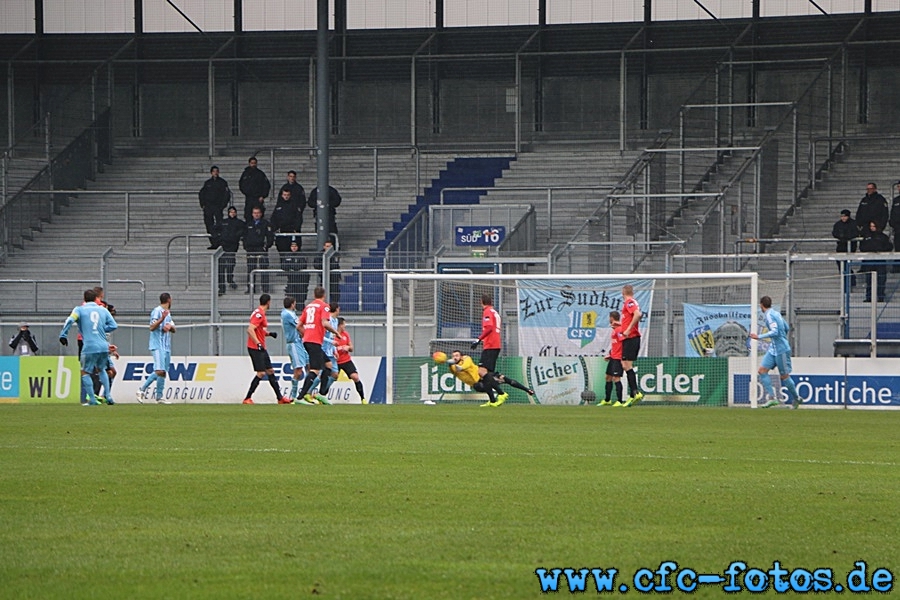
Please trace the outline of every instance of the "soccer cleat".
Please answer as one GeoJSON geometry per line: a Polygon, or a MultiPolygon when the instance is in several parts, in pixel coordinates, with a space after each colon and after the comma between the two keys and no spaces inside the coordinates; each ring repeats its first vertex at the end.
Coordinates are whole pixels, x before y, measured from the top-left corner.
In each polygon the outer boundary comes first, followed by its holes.
{"type": "Polygon", "coordinates": [[[529,396],[533,396],[535,395],[535,391],[532,389],[528,389],[527,391],[526,389],[526,394],[531,395],[529,396]]]}
{"type": "Polygon", "coordinates": [[[283,396],[278,400],[278,404],[290,404],[294,402],[293,399],[283,396]]]}
{"type": "Polygon", "coordinates": [[[627,404],[617,400],[614,404],[611,405],[614,407],[626,407],[629,405],[627,404]]]}
{"type": "Polygon", "coordinates": [[[361,404],[365,405],[368,404],[368,400],[365,398],[361,398],[360,400],[361,404]]]}
{"type": "Polygon", "coordinates": [[[495,402],[491,404],[491,406],[496,407],[497,407],[503,404],[509,398],[509,394],[507,393],[503,393],[499,395],[498,396],[495,402]]]}
{"type": "Polygon", "coordinates": [[[321,394],[317,394],[316,393],[315,398],[319,403],[326,405],[330,405],[332,404],[327,397],[327,396],[321,394]]]}
{"type": "Polygon", "coordinates": [[[316,405],[320,404],[317,399],[310,394],[305,394],[304,399],[308,404],[312,405],[316,405]]]}
{"type": "Polygon", "coordinates": [[[156,400],[157,404],[169,405],[172,403],[171,402],[165,399],[161,398],[157,398],[156,400]]]}
{"type": "Polygon", "coordinates": [[[489,401],[480,405],[480,407],[489,407],[493,406],[493,404],[489,399],[489,401]]]}
{"type": "Polygon", "coordinates": [[[106,398],[105,397],[100,395],[96,395],[96,399],[99,404],[102,404],[106,402],[106,398]]]}
{"type": "Polygon", "coordinates": [[[769,397],[769,399],[766,403],[762,405],[762,408],[769,408],[781,405],[779,401],[773,397],[769,397]]]}
{"type": "Polygon", "coordinates": [[[644,394],[640,391],[638,391],[630,400],[629,406],[630,406],[639,402],[644,398],[644,394]]]}
{"type": "Polygon", "coordinates": [[[430,400],[425,400],[423,403],[423,405],[436,405],[436,403],[434,401],[430,400]]]}
{"type": "Polygon", "coordinates": [[[242,403],[243,404],[247,405],[254,404],[254,402],[251,397],[250,399],[249,397],[243,400],[242,403]]]}
{"type": "Polygon", "coordinates": [[[96,406],[100,404],[100,403],[95,400],[91,399],[87,402],[87,405],[94,406],[96,406]]]}
{"type": "Polygon", "coordinates": [[[308,406],[312,406],[316,404],[317,403],[309,401],[305,398],[300,398],[302,399],[297,399],[295,403],[301,405],[308,406]]]}
{"type": "Polygon", "coordinates": [[[106,404],[109,405],[113,405],[117,404],[115,402],[112,398],[107,398],[106,400],[106,404]]]}
{"type": "Polygon", "coordinates": [[[791,405],[792,409],[797,409],[801,404],[801,400],[799,396],[797,396],[792,400],[791,405]]]}
{"type": "Polygon", "coordinates": [[[144,390],[138,389],[135,394],[136,401],[140,404],[144,403],[145,396],[143,395],[145,394],[144,390]]]}
{"type": "Polygon", "coordinates": [[[595,405],[598,406],[608,406],[612,405],[612,402],[609,400],[602,400],[595,405]]]}

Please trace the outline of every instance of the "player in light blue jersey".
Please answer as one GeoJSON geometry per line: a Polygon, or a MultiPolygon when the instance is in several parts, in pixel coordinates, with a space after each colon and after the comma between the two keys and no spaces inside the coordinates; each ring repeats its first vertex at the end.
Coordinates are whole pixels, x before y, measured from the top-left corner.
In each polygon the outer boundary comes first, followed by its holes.
{"type": "Polygon", "coordinates": [[[293,370],[291,390],[288,399],[309,405],[308,401],[296,399],[299,383],[305,376],[304,372],[309,362],[309,357],[303,345],[299,330],[299,323],[296,311],[296,299],[291,296],[286,296],[283,301],[284,308],[281,313],[281,318],[285,339],[285,345],[293,370]]]}
{"type": "Polygon", "coordinates": [[[67,319],[59,335],[59,341],[64,346],[68,346],[68,333],[73,324],[77,324],[83,339],[83,347],[80,355],[81,367],[81,398],[87,397],[89,406],[99,404],[94,391],[91,373],[98,372],[107,402],[113,404],[110,388],[109,378],[106,371],[110,349],[107,334],[117,329],[117,324],[108,310],[95,302],[97,295],[94,289],[84,291],[84,304],[75,308],[67,319]]]}
{"type": "Polygon", "coordinates": [[[787,388],[788,394],[792,407],[796,409],[800,405],[800,400],[795,383],[791,376],[792,367],[791,362],[791,348],[788,338],[789,326],[780,313],[772,308],[772,299],[768,296],[763,296],[760,301],[760,306],[763,311],[768,332],[762,335],[751,333],[750,337],[757,340],[764,339],[770,339],[770,346],[763,358],[759,370],[763,385],[766,391],[767,401],[762,407],[766,408],[776,406],[780,404],[768,373],[772,368],[777,368],[783,385],[787,388]]]}
{"type": "Polygon", "coordinates": [[[151,311],[149,327],[150,331],[149,348],[153,357],[154,371],[142,385],[136,393],[136,398],[139,403],[143,403],[148,389],[155,381],[156,386],[155,395],[156,402],[160,404],[170,404],[163,396],[166,375],[171,361],[171,335],[176,329],[170,313],[172,299],[169,293],[163,292],[160,296],[160,305],[151,311]]]}

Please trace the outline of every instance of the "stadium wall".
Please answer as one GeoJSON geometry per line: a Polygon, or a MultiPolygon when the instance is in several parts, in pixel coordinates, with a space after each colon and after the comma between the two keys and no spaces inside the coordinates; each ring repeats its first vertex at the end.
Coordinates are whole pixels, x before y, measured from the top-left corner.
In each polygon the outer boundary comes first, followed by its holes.
{"type": "MultiPolygon", "coordinates": [[[[433,99],[431,81],[423,80],[417,87],[417,134],[421,143],[510,143],[515,137],[514,82],[512,76],[495,79],[473,78],[442,79],[440,85],[440,109],[436,131],[432,122],[433,99]]],[[[521,82],[522,122],[523,139],[572,139],[617,140],[619,132],[619,84],[617,76],[555,77],[551,73],[543,78],[543,132],[533,132],[535,78],[524,76],[521,82]]],[[[309,86],[303,77],[292,77],[289,69],[283,81],[239,81],[238,101],[240,120],[234,137],[232,117],[232,81],[219,79],[216,84],[216,137],[221,141],[258,140],[306,143],[309,138],[309,86]]],[[[113,104],[114,135],[119,139],[143,137],[149,140],[207,141],[207,80],[141,83],[139,105],[134,102],[135,87],[124,74],[116,77],[113,104]]],[[[335,143],[407,143],[410,138],[409,81],[349,81],[336,85],[340,119],[334,133],[335,143]]],[[[702,76],[694,73],[651,74],[648,80],[648,132],[671,126],[681,104],[686,101],[702,76]]],[[[895,87],[900,83],[900,67],[873,67],[869,69],[868,128],[874,131],[895,131],[900,120],[900,105],[893,101],[895,87]]],[[[812,71],[760,70],[757,83],[760,101],[792,99],[811,77],[812,71]]],[[[26,81],[16,82],[16,130],[28,129],[33,115],[36,90],[26,81]]],[[[640,78],[632,73],[628,79],[626,117],[629,132],[638,131],[640,78]]],[[[847,83],[848,129],[857,129],[859,71],[850,68],[847,83]]],[[[74,93],[70,85],[41,85],[41,93],[48,98],[70,98],[79,104],[88,104],[88,90],[74,93]]],[[[746,76],[737,75],[734,84],[734,100],[743,101],[746,96],[746,76]]],[[[6,113],[6,94],[0,96],[0,105],[6,113]]],[[[4,132],[8,122],[1,120],[0,127],[4,132]]]]}

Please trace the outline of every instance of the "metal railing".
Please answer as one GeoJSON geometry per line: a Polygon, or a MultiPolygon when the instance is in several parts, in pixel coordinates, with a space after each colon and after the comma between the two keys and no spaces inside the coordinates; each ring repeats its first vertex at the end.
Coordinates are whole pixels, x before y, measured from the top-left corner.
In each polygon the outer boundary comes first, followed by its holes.
{"type": "MultiPolygon", "coordinates": [[[[429,217],[429,248],[434,249],[443,247],[449,251],[458,249],[455,242],[456,228],[460,226],[505,226],[507,237],[513,234],[517,224],[526,222],[522,218],[535,211],[531,204],[468,204],[466,205],[433,205],[428,207],[429,217]]],[[[536,247],[533,228],[531,239],[524,240],[524,250],[532,250],[536,247]]],[[[472,248],[467,246],[466,253],[472,248]]],[[[480,246],[487,247],[488,243],[480,246]]]]}
{"type": "MultiPolygon", "coordinates": [[[[680,254],[680,242],[654,242],[657,247],[669,246],[665,259],[649,269],[633,273],[638,278],[642,272],[662,273],[755,272],[760,274],[760,294],[770,295],[788,316],[794,330],[811,327],[802,337],[794,337],[798,356],[829,355],[836,332],[844,339],[860,339],[875,335],[885,323],[900,322],[900,303],[896,302],[900,280],[888,271],[884,302],[876,301],[877,278],[871,282],[873,303],[862,303],[862,292],[869,274],[857,274],[858,287],[850,288],[850,268],[863,263],[883,265],[888,270],[895,261],[900,263],[900,253],[814,253],[792,252],[731,254],[680,254]],[[845,265],[838,270],[833,263],[845,265]]],[[[501,267],[501,273],[520,273],[520,265],[548,263],[548,271],[562,276],[580,272],[629,274],[645,242],[617,243],[574,244],[567,249],[570,255],[544,256],[514,255],[467,259],[473,264],[481,262],[501,267]],[[615,257],[608,268],[602,260],[606,253],[615,257]],[[582,258],[589,268],[579,269],[582,258]]],[[[67,301],[58,298],[62,283],[94,285],[97,280],[11,279],[0,280],[6,298],[30,298],[24,305],[19,301],[3,307],[3,314],[31,320],[35,315],[58,314],[70,307],[71,298],[67,301]],[[48,308],[48,300],[54,300],[54,306],[48,308]]],[[[378,309],[379,295],[391,270],[346,268],[323,274],[320,269],[306,269],[303,274],[328,282],[332,274],[343,279],[341,305],[349,312],[358,311],[363,319],[377,322],[384,309],[378,309]]],[[[222,322],[217,303],[217,262],[223,253],[220,249],[209,255],[211,279],[205,275],[192,283],[199,288],[208,287],[210,296],[208,324],[196,325],[198,331],[207,326],[214,337],[192,340],[193,352],[228,353],[215,325],[222,322]]],[[[147,311],[145,281],[135,279],[106,279],[104,287],[121,314],[147,311]],[[121,290],[120,286],[137,286],[140,298],[121,290]]],[[[719,286],[707,289],[700,286],[680,293],[688,302],[715,303],[747,302],[746,294],[739,298],[731,288],[719,286]]],[[[674,333],[680,308],[668,296],[665,305],[667,319],[674,318],[655,345],[670,352],[680,337],[674,333]]],[[[460,268],[458,258],[432,256],[433,265],[416,271],[427,273],[443,272],[448,268],[460,268]]],[[[281,268],[255,270],[251,275],[252,284],[258,292],[258,273],[283,275],[281,268]]],[[[205,303],[201,302],[190,310],[194,319],[202,319],[205,303]]],[[[256,293],[247,298],[251,309],[257,300],[256,293]]],[[[242,320],[246,314],[242,308],[239,315],[242,320]]],[[[236,306],[232,303],[230,312],[234,314],[236,306]]]]}
{"type": "Polygon", "coordinates": [[[444,206],[446,193],[473,191],[482,191],[491,194],[501,194],[521,192],[546,192],[546,223],[547,229],[546,240],[552,239],[554,218],[553,197],[555,192],[598,191],[602,192],[614,190],[614,186],[505,186],[501,187],[489,186],[481,187],[445,187],[440,190],[439,203],[444,206]]]}
{"type": "MultiPolygon", "coordinates": [[[[139,191],[129,190],[94,190],[72,189],[51,189],[49,190],[27,190],[22,192],[29,195],[78,196],[89,196],[93,195],[108,196],[122,196],[123,200],[123,236],[126,244],[130,241],[131,233],[131,207],[133,198],[141,196],[197,196],[197,191],[175,190],[143,190],[139,191]]],[[[207,238],[209,234],[204,234],[207,238]]]]}
{"type": "Polygon", "coordinates": [[[170,257],[172,243],[183,238],[185,242],[184,250],[185,262],[185,289],[188,289],[191,281],[191,255],[190,240],[203,238],[201,239],[209,240],[209,234],[203,233],[204,234],[195,233],[193,234],[179,234],[171,236],[166,244],[165,255],[165,282],[166,286],[171,285],[170,267],[171,263],[170,257]]]}
{"type": "MultiPolygon", "coordinates": [[[[794,252],[800,245],[829,243],[834,244],[838,241],[834,238],[747,238],[734,241],[734,254],[744,254],[744,245],[748,245],[755,246],[758,252],[765,249],[765,244],[791,244],[789,251],[794,252]]],[[[858,238],[852,241],[858,241],[863,238],[858,238]]]]}
{"type": "MultiPolygon", "coordinates": [[[[5,278],[0,280],[0,284],[28,284],[30,287],[30,297],[32,301],[32,306],[35,313],[40,312],[39,305],[40,295],[40,291],[43,285],[55,286],[52,290],[52,294],[58,294],[59,290],[57,286],[60,284],[83,284],[87,287],[94,287],[98,281],[94,279],[25,279],[5,278]]],[[[144,281],[139,279],[107,279],[103,286],[109,296],[108,288],[110,284],[137,284],[139,288],[141,303],[141,310],[146,310],[146,286],[144,281]]],[[[25,295],[19,296],[19,300],[23,299],[25,295]]]]}
{"type": "MultiPolygon", "coordinates": [[[[371,186],[373,198],[377,198],[381,190],[380,181],[382,177],[380,166],[380,159],[385,151],[408,151],[414,163],[415,174],[408,191],[414,191],[416,195],[421,192],[420,153],[418,146],[406,144],[391,144],[363,145],[330,145],[328,150],[332,153],[339,153],[343,151],[360,151],[371,152],[372,166],[372,173],[371,186]]],[[[255,150],[254,155],[267,152],[269,156],[273,178],[281,167],[276,163],[277,153],[308,153],[314,156],[318,149],[314,144],[304,146],[277,146],[255,150]]],[[[272,185],[270,195],[274,198],[276,185],[272,185]]],[[[294,167],[290,165],[285,166],[289,170],[294,167]]]]}
{"type": "Polygon", "coordinates": [[[554,247],[547,255],[551,273],[598,273],[625,274],[635,272],[648,248],[655,247],[666,247],[670,253],[674,249],[682,250],[685,242],[678,240],[669,240],[665,241],[606,241],[588,242],[572,241],[554,247]],[[562,267],[565,260],[565,268],[562,267]]]}

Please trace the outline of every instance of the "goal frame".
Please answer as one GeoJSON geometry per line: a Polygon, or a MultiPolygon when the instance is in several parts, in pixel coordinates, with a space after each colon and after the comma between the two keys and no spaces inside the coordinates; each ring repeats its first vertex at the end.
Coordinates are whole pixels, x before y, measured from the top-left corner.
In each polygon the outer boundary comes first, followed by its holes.
{"type": "MultiPolygon", "coordinates": [[[[396,357],[394,329],[396,320],[395,316],[394,283],[398,281],[450,281],[473,282],[512,282],[520,280],[569,280],[586,281],[603,279],[607,281],[614,280],[630,281],[636,279],[653,279],[657,281],[672,281],[696,279],[732,280],[737,283],[748,282],[750,287],[750,298],[751,332],[759,332],[758,311],[752,309],[758,306],[759,276],[757,272],[746,273],[642,273],[620,274],[454,274],[428,273],[387,273],[386,298],[386,363],[385,368],[386,402],[390,404],[394,402],[394,362],[396,357]]],[[[758,340],[750,338],[750,365],[749,402],[751,408],[758,408],[757,393],[759,360],[758,353],[758,340]]]]}

